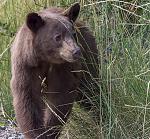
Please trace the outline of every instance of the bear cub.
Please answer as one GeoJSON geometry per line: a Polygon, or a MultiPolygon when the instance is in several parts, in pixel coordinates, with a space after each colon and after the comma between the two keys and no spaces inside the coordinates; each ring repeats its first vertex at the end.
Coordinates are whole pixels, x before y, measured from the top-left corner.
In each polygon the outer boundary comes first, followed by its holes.
{"type": "Polygon", "coordinates": [[[26,18],[26,22],[22,26],[18,32],[12,46],[11,51],[11,62],[12,70],[11,89],[13,97],[13,103],[15,111],[17,122],[20,128],[24,135],[25,139],[56,139],[59,137],[62,127],[66,122],[71,111],[74,102],[78,96],[77,89],[79,87],[82,76],[81,72],[86,66],[82,65],[80,57],[89,57],[89,51],[92,50],[92,53],[96,53],[96,46],[94,38],[86,26],[81,22],[76,20],[78,16],[80,9],[80,5],[76,3],[66,10],[59,8],[53,8],[45,9],[37,13],[29,13],[26,18]]]}

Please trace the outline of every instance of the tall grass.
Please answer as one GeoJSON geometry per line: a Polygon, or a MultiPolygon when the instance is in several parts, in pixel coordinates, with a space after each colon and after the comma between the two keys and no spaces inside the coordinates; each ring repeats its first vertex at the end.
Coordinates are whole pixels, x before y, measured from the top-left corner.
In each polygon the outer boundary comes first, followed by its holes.
{"type": "MultiPolygon", "coordinates": [[[[109,1],[95,0],[82,0],[80,1],[82,8],[80,18],[87,22],[94,35],[95,35],[99,52],[98,59],[99,57],[99,65],[97,65],[100,74],[94,79],[97,89],[90,88],[91,84],[89,84],[89,91],[87,95],[93,96],[89,99],[96,105],[92,110],[87,112],[77,106],[74,107],[73,113],[64,131],[65,138],[91,139],[95,138],[114,139],[146,139],[150,137],[150,108],[149,104],[150,100],[150,46],[150,39],[149,35],[150,29],[149,24],[150,10],[149,6],[150,0],[127,0],[121,1],[113,0],[109,1]],[[94,116],[99,116],[98,120],[94,120],[94,116]]],[[[44,8],[42,7],[55,6],[66,7],[77,0],[62,0],[58,1],[52,0],[37,0],[35,5],[34,1],[28,0],[23,1],[17,0],[1,0],[0,7],[0,99],[1,107],[3,107],[5,112],[5,116],[13,114],[13,109],[11,103],[12,102],[9,87],[9,83],[11,75],[10,72],[10,60],[9,47],[18,28],[24,21],[26,14],[31,11],[35,11],[44,8]]]]}

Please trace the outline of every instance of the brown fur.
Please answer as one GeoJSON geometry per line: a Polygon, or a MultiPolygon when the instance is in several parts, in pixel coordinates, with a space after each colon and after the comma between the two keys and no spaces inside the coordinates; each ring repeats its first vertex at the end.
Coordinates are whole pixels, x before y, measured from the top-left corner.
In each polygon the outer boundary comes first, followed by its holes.
{"type": "MultiPolygon", "coordinates": [[[[45,22],[45,24],[34,14],[29,15],[28,18],[32,16],[37,19],[39,24],[32,26],[32,22],[26,23],[22,26],[18,33],[11,49],[11,56],[12,72],[11,87],[13,98],[13,103],[15,110],[17,121],[19,126],[23,132],[26,139],[53,139],[58,138],[61,130],[61,126],[65,124],[71,111],[74,102],[77,96],[76,90],[80,83],[81,75],[79,72],[71,72],[81,70],[81,63],[72,59],[72,52],[75,48],[76,42],[72,39],[68,41],[72,47],[63,46],[67,44],[61,44],[61,47],[57,46],[51,40],[47,38],[52,37],[52,32],[56,30],[60,26],[58,22],[56,22],[55,17],[66,25],[71,23],[68,18],[72,14],[66,12],[62,14],[63,10],[58,8],[50,8],[42,11],[38,13],[42,18],[45,22]],[[57,27],[54,28],[47,28],[53,25],[57,27]],[[63,54],[63,58],[59,56],[60,52],[63,54]],[[60,49],[66,49],[64,53],[60,51],[64,51],[60,49]],[[49,50],[49,47],[54,48],[49,50]],[[49,52],[49,55],[46,53],[49,52]]],[[[88,51],[92,49],[93,53],[97,53],[96,50],[96,46],[94,38],[84,24],[76,22],[76,27],[80,33],[77,33],[78,43],[82,45],[81,49],[84,56],[86,57],[88,51]],[[86,47],[88,43],[89,47],[86,47]],[[82,38],[81,33],[83,36],[82,38]]],[[[72,9],[67,10],[70,12],[72,9]]]]}

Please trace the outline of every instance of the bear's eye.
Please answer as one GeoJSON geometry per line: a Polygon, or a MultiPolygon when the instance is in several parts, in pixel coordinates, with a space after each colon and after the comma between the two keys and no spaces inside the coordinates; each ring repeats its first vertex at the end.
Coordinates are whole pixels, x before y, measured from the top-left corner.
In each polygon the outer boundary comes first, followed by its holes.
{"type": "Polygon", "coordinates": [[[57,42],[61,41],[62,37],[62,35],[60,34],[55,35],[55,38],[54,38],[56,42],[57,42]]]}

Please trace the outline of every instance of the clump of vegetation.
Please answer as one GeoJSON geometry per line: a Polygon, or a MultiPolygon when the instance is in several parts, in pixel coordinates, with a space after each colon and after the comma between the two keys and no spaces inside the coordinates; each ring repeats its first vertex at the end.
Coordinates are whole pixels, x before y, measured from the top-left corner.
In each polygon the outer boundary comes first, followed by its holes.
{"type": "MultiPolygon", "coordinates": [[[[150,108],[149,104],[150,100],[150,46],[150,39],[149,34],[150,30],[149,23],[150,8],[149,6],[150,0],[127,0],[121,1],[111,0],[103,1],[95,0],[94,2],[91,0],[82,0],[80,1],[82,9],[80,14],[80,18],[87,22],[96,37],[99,54],[98,57],[99,62],[96,67],[99,74],[95,77],[93,79],[95,86],[94,90],[91,83],[89,82],[88,91],[82,90],[88,97],[90,101],[95,106],[89,112],[81,108],[76,104],[71,117],[63,133],[65,137],[83,139],[102,138],[106,138],[110,139],[114,138],[119,139],[125,139],[130,138],[135,139],[140,138],[145,139],[149,137],[150,127],[150,108]]],[[[66,7],[77,0],[60,0],[59,2],[54,0],[43,0],[32,1],[28,0],[24,1],[16,0],[1,0],[0,7],[0,81],[0,98],[1,110],[6,119],[14,116],[12,105],[12,99],[10,93],[9,81],[11,76],[10,69],[10,55],[9,50],[15,34],[20,25],[24,22],[26,14],[31,11],[36,11],[45,7],[54,6],[66,7]]]]}

